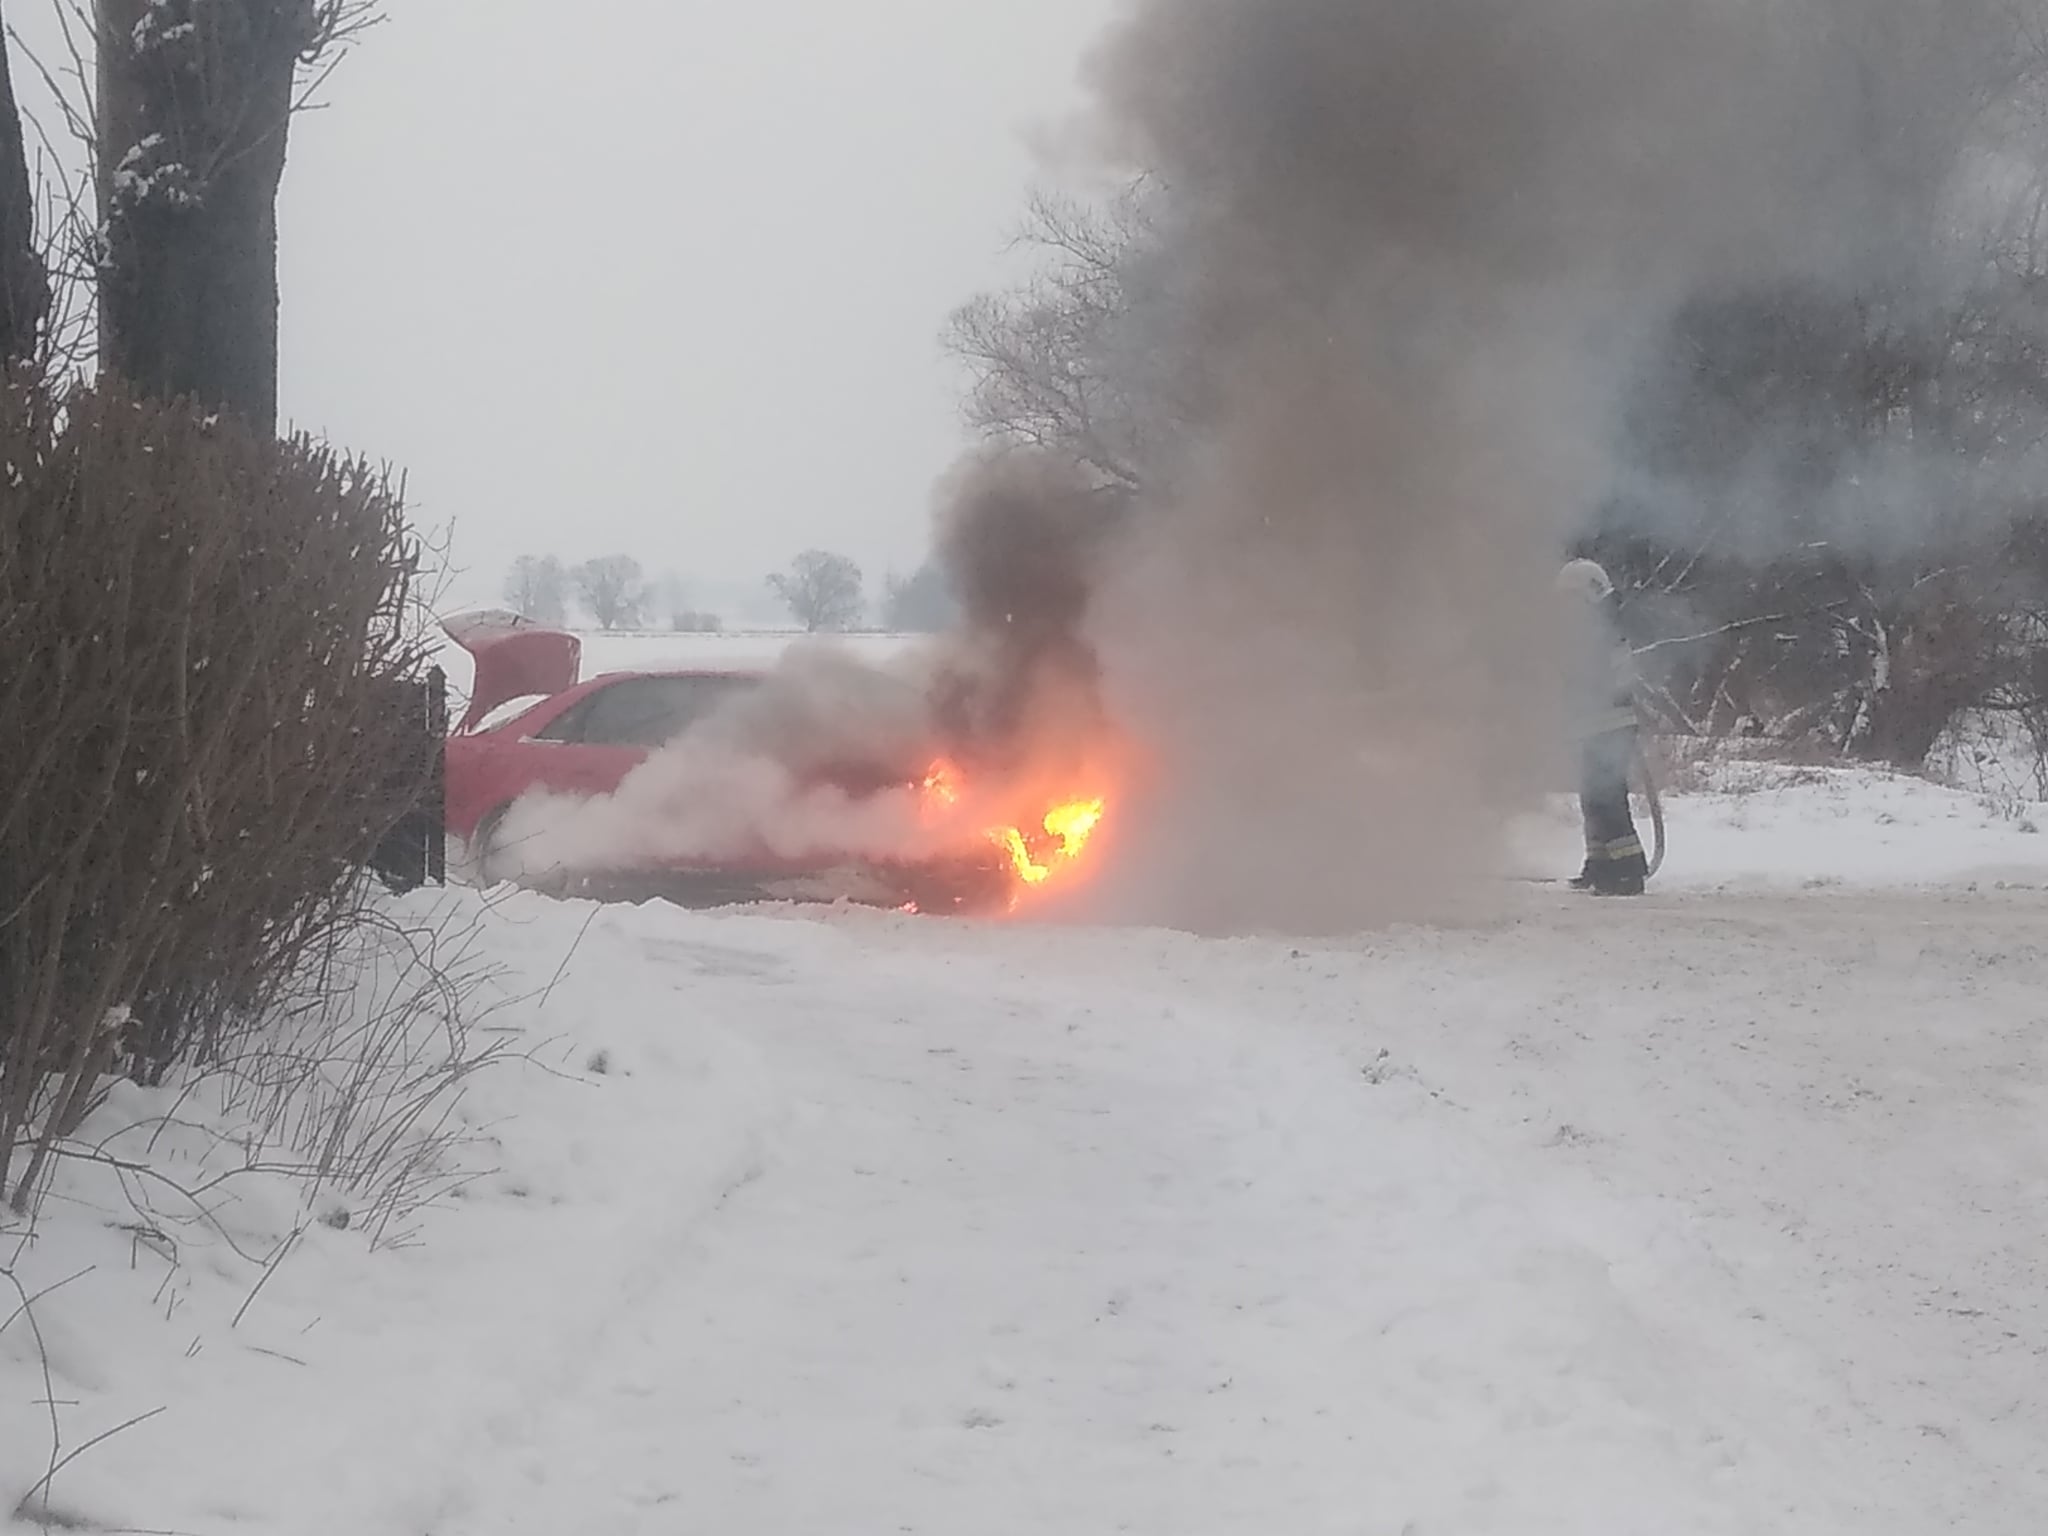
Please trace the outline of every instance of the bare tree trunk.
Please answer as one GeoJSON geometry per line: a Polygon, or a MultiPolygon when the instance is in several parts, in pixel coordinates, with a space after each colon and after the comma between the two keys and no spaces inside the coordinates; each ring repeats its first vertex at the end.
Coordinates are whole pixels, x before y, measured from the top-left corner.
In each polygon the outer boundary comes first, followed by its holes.
{"type": "Polygon", "coordinates": [[[47,276],[33,241],[33,203],[23,135],[4,38],[4,18],[0,18],[0,358],[12,360],[32,355],[51,301],[47,276]]]}
{"type": "Polygon", "coordinates": [[[227,410],[263,432],[276,430],[278,339],[276,197],[282,176],[297,65],[321,43],[324,7],[305,0],[98,0],[100,119],[99,191],[105,240],[101,255],[101,363],[146,393],[227,410]]]}

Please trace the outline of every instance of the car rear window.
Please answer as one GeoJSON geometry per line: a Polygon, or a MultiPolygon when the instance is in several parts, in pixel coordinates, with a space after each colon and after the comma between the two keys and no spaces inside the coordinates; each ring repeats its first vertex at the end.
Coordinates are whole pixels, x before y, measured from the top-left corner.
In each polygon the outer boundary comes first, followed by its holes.
{"type": "Polygon", "coordinates": [[[472,734],[484,734],[502,729],[547,700],[548,694],[529,694],[512,698],[497,706],[481,718],[471,729],[472,734]]]}

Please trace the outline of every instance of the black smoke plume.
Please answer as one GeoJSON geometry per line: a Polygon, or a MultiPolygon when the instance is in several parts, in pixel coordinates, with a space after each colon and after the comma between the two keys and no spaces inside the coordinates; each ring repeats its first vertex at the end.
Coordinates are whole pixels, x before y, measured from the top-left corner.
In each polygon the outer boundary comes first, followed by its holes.
{"type": "Polygon", "coordinates": [[[1082,762],[1104,735],[1099,660],[1084,628],[1106,545],[1121,521],[1125,496],[1052,454],[1018,449],[977,455],[958,468],[943,487],[936,531],[936,557],[960,608],[959,623],[937,645],[931,690],[936,728],[950,749],[976,766],[1011,774],[1082,762]]]}

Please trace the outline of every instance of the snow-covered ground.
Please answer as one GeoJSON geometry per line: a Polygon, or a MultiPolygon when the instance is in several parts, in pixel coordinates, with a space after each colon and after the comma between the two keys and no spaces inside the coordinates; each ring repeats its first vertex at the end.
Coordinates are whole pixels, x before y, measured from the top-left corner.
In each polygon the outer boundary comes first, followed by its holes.
{"type": "MultiPolygon", "coordinates": [[[[2026,808],[1875,775],[1758,770],[1760,787],[1673,800],[1668,878],[1636,904],[1510,883],[1465,925],[1313,943],[794,910],[708,914],[435,892],[394,913],[481,965],[469,1051],[496,1048],[438,1137],[452,1194],[385,1224],[366,1202],[304,1197],[277,1147],[236,1146],[218,1093],[117,1092],[87,1127],[37,1231],[0,1249],[35,1308],[0,1331],[0,1494],[11,1506],[63,1454],[49,1504],[71,1528],[227,1533],[1110,1533],[1393,1536],[2037,1532],[2048,1491],[2048,854],[2026,808]]],[[[1527,829],[1533,868],[1570,869],[1572,829],[1567,808],[1527,829]]]]}

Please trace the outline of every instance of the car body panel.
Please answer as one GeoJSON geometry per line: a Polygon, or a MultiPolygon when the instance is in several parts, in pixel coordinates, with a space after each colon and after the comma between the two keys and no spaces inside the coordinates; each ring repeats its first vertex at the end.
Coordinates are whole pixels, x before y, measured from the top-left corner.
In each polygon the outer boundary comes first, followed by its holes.
{"type": "Polygon", "coordinates": [[[642,684],[664,687],[701,683],[713,691],[759,683],[761,673],[699,670],[609,673],[575,685],[485,729],[458,732],[447,743],[447,828],[458,837],[472,839],[485,821],[527,793],[542,791],[585,798],[614,793],[629,773],[646,761],[665,737],[651,731],[639,733],[643,739],[631,742],[583,740],[584,726],[599,705],[617,697],[620,690],[642,684]]]}

